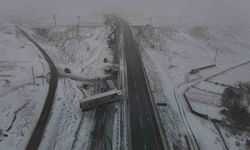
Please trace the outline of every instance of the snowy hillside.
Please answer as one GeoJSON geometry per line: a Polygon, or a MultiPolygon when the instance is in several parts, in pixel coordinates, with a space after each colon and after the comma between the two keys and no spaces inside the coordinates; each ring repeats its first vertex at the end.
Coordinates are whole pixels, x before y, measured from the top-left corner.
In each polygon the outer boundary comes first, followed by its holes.
{"type": "MultiPolygon", "coordinates": [[[[67,149],[88,146],[90,135],[93,125],[94,112],[90,112],[82,113],[79,104],[79,99],[92,95],[96,92],[97,78],[104,78],[110,76],[104,72],[104,69],[112,65],[113,57],[113,53],[107,44],[107,38],[109,31],[107,27],[87,27],[81,28],[79,36],[77,35],[75,27],[67,26],[68,27],[48,28],[36,28],[30,29],[21,27],[36,40],[52,59],[58,69],[60,76],[57,93],[53,108],[53,112],[49,120],[49,124],[46,130],[44,139],[41,144],[41,149],[67,149]],[[65,73],[64,70],[67,66],[72,72],[69,74],[65,73]],[[105,57],[108,62],[103,62],[105,57]],[[80,141],[76,140],[79,138],[83,139],[80,141]],[[84,89],[83,85],[88,85],[84,89]],[[94,81],[92,84],[88,81],[94,81]]],[[[48,65],[36,47],[19,32],[14,26],[0,19],[0,100],[0,149],[24,149],[29,139],[41,111],[47,94],[49,73],[48,65]],[[33,81],[33,71],[34,75],[35,84],[33,81]]]]}
{"type": "MultiPolygon", "coordinates": [[[[135,37],[140,45],[144,64],[146,68],[156,103],[161,102],[169,104],[165,107],[158,107],[167,136],[168,135],[170,143],[181,148],[185,147],[185,140],[184,135],[192,136],[192,134],[186,134],[193,132],[201,148],[206,150],[215,149],[244,149],[246,141],[250,134],[246,132],[241,132],[242,136],[233,134],[227,131],[231,130],[211,122],[195,116],[191,113],[183,95],[185,90],[189,87],[192,82],[198,81],[217,74],[212,80],[230,85],[234,84],[241,80],[249,82],[250,78],[248,75],[247,64],[243,67],[230,70],[220,75],[222,71],[245,62],[249,61],[250,55],[250,27],[247,26],[221,25],[188,24],[190,25],[180,25],[160,27],[142,26],[136,26],[133,28],[135,37]],[[213,64],[217,66],[202,70],[195,74],[190,74],[191,70],[197,68],[213,64]],[[227,135],[221,136],[219,130],[227,135]]],[[[209,115],[209,117],[222,119],[220,114],[219,116],[220,97],[219,93],[223,92],[224,88],[217,85],[201,82],[202,84],[195,85],[195,89],[190,90],[189,94],[195,95],[190,102],[194,110],[209,115]]]]}
{"type": "Polygon", "coordinates": [[[107,39],[108,30],[104,27],[86,27],[80,29],[79,37],[77,37],[77,31],[75,26],[67,26],[69,27],[47,28],[37,28],[39,29],[34,28],[33,31],[34,36],[47,51],[50,57],[52,58],[60,73],[63,73],[63,68],[68,67],[71,69],[73,76],[79,77],[83,77],[82,74],[84,74],[84,78],[89,79],[93,79],[99,77],[105,77],[103,69],[104,68],[110,65],[113,58],[112,51],[108,48],[106,39],[107,39]],[[107,63],[103,63],[103,58],[106,58],[110,61],[107,63]]]}
{"type": "Polygon", "coordinates": [[[43,150],[47,149],[56,150],[63,150],[85,148],[89,146],[91,135],[92,129],[93,131],[95,111],[82,112],[79,105],[79,100],[96,93],[97,89],[97,78],[101,79],[109,76],[111,74],[105,74],[104,69],[112,65],[113,57],[113,53],[107,44],[107,38],[109,31],[107,27],[82,27],[78,36],[75,26],[66,26],[68,27],[46,28],[40,28],[26,29],[35,40],[39,42],[54,62],[59,72],[59,79],[57,93],[53,108],[53,112],[50,119],[49,124],[46,129],[43,141],[41,143],[39,149],[43,150]],[[65,73],[65,68],[69,68],[72,73],[65,73]],[[103,62],[105,57],[108,62],[103,62]]]}
{"type": "Polygon", "coordinates": [[[47,79],[41,76],[46,76],[48,72],[48,68],[47,63],[43,60],[42,56],[36,48],[24,37],[20,33],[15,27],[8,23],[0,19],[0,113],[0,149],[23,149],[26,145],[32,131],[35,126],[40,114],[47,92],[48,88],[47,79]],[[33,82],[32,67],[33,69],[35,82],[33,82]]]}
{"type": "Polygon", "coordinates": [[[250,45],[248,41],[250,40],[250,27],[238,26],[221,26],[223,25],[215,26],[194,25],[192,26],[170,26],[154,29],[151,31],[150,27],[135,27],[136,34],[139,38],[140,43],[145,47],[145,49],[153,59],[153,60],[161,62],[170,74],[171,79],[175,81],[184,80],[184,75],[192,69],[215,63],[214,60],[217,48],[218,52],[216,64],[220,67],[224,67],[243,62],[249,59],[250,51],[250,45]]]}

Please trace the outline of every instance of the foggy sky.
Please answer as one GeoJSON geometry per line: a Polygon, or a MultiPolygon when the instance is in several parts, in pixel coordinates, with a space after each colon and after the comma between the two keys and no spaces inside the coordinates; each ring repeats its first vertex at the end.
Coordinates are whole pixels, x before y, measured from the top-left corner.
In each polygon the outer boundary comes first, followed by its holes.
{"type": "Polygon", "coordinates": [[[169,19],[184,20],[182,19],[205,20],[224,20],[232,22],[250,22],[250,0],[0,0],[0,11],[1,15],[24,15],[29,16],[49,15],[53,14],[70,16],[94,14],[109,13],[115,12],[117,13],[129,15],[142,17],[151,16],[164,16],[169,19]]]}

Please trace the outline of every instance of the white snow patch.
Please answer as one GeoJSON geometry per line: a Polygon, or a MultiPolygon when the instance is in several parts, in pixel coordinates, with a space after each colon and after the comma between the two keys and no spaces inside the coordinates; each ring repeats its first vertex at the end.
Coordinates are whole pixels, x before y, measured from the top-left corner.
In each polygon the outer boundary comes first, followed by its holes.
{"type": "Polygon", "coordinates": [[[19,33],[19,31],[11,24],[0,19],[0,113],[0,134],[0,149],[24,149],[28,141],[40,115],[48,90],[48,85],[46,79],[38,78],[37,77],[48,73],[48,66],[46,62],[43,58],[38,50],[35,46],[19,33]],[[33,83],[32,70],[32,66],[34,70],[35,80],[35,84],[33,83]],[[8,136],[3,136],[4,133],[8,136]]]}

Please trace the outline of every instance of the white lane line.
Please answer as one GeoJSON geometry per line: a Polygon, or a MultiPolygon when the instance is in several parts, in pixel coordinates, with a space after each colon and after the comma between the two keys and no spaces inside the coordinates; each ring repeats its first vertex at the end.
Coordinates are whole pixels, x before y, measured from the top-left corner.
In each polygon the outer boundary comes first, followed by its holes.
{"type": "Polygon", "coordinates": [[[136,102],[139,103],[139,99],[137,94],[136,97],[136,102]]]}
{"type": "Polygon", "coordinates": [[[137,86],[135,81],[135,85],[134,83],[136,89],[137,86]]]}
{"type": "Polygon", "coordinates": [[[144,145],[144,150],[147,150],[147,148],[145,144],[144,145]]]}
{"type": "MultiPolygon", "coordinates": [[[[157,149],[159,149],[158,141],[155,139],[157,139],[156,136],[157,138],[155,131],[156,130],[152,120],[151,117],[152,119],[152,115],[153,114],[149,113],[150,117],[149,119],[153,128],[154,138],[154,139],[156,143],[157,149]]],[[[145,96],[146,95],[142,96],[145,98],[148,110],[149,110],[149,103],[145,96]]]]}
{"type": "Polygon", "coordinates": [[[142,128],[142,120],[140,115],[140,124],[142,128]]]}

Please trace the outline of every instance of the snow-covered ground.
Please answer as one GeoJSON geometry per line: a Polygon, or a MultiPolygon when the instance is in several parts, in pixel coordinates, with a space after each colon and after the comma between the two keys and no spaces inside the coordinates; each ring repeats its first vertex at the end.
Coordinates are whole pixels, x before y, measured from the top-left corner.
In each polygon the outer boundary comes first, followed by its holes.
{"type": "Polygon", "coordinates": [[[61,79],[58,85],[57,94],[54,105],[52,114],[45,132],[44,138],[40,146],[40,150],[61,150],[76,149],[80,147],[85,148],[89,143],[90,133],[93,127],[94,116],[94,112],[82,112],[79,105],[79,100],[89,95],[93,94],[93,93],[85,91],[80,90],[82,85],[82,83],[78,81],[74,81],[70,79],[61,79]]]}
{"type": "Polygon", "coordinates": [[[154,28],[152,32],[150,27],[137,27],[135,31],[140,39],[140,41],[144,46],[146,52],[152,57],[157,57],[157,61],[161,62],[168,71],[171,79],[176,82],[183,81],[185,73],[190,72],[190,70],[195,68],[204,66],[214,64],[214,59],[217,48],[218,52],[216,63],[217,67],[208,70],[215,70],[230,67],[233,65],[239,64],[244,61],[249,59],[250,51],[249,52],[250,46],[248,42],[250,39],[250,27],[238,26],[233,27],[220,25],[221,26],[188,25],[190,26],[171,26],[154,28]]]}
{"type": "Polygon", "coordinates": [[[41,111],[43,107],[44,102],[47,95],[48,86],[47,79],[40,77],[47,75],[49,70],[46,62],[35,46],[19,33],[19,31],[11,24],[1,19],[0,22],[0,113],[0,149],[7,149],[11,150],[14,149],[24,149],[27,143],[39,117],[41,111]],[[35,84],[33,81],[32,70],[32,66],[34,71],[35,79],[35,84]]]}
{"type": "Polygon", "coordinates": [[[221,106],[221,100],[220,102],[221,97],[222,96],[214,93],[212,93],[198,89],[194,88],[190,88],[188,89],[187,89],[185,93],[189,100],[207,105],[212,105],[217,107],[221,106]]]}
{"type": "Polygon", "coordinates": [[[95,94],[97,86],[96,82],[90,83],[98,78],[105,78],[110,74],[105,74],[104,69],[112,65],[113,57],[113,53],[107,44],[107,37],[110,30],[104,26],[100,27],[81,27],[78,37],[75,26],[66,26],[68,27],[46,28],[34,28],[30,30],[27,30],[41,45],[52,59],[56,66],[60,75],[56,97],[53,107],[53,111],[50,117],[49,123],[46,129],[45,135],[39,149],[44,150],[66,150],[73,149],[71,150],[85,149],[89,146],[92,134],[91,134],[94,126],[95,112],[96,111],[82,112],[80,108],[79,100],[91,95],[95,94]],[[69,74],[64,72],[64,68],[68,67],[72,72],[69,74]],[[107,58],[107,63],[104,62],[104,58],[107,58]],[[83,84],[89,86],[85,89],[83,84]]]}
{"type": "MultiPolygon", "coordinates": [[[[160,101],[169,104],[165,109],[160,107],[159,109],[163,123],[170,141],[171,142],[181,147],[185,147],[185,142],[182,137],[185,135],[185,127],[190,126],[198,142],[202,149],[208,150],[213,149],[225,149],[222,139],[215,127],[211,122],[198,118],[191,113],[187,105],[183,96],[185,89],[191,85],[183,86],[188,79],[195,77],[199,81],[218,73],[231,67],[240,64],[249,60],[250,56],[250,43],[248,42],[250,38],[250,27],[246,26],[240,26],[217,24],[211,24],[207,25],[194,23],[186,25],[180,24],[168,26],[152,28],[149,26],[134,26],[134,34],[142,48],[142,53],[144,64],[145,65],[156,102],[160,101]],[[209,65],[216,63],[216,67],[210,68],[199,72],[196,77],[188,74],[192,69],[209,65]],[[215,56],[218,49],[218,53],[215,63],[215,56]],[[174,127],[170,126],[168,122],[172,123],[174,127]],[[182,145],[177,139],[182,140],[182,145]],[[179,110],[180,107],[185,110],[179,110]],[[180,133],[178,136],[174,133],[180,133]]],[[[191,88],[190,95],[197,95],[194,99],[194,108],[199,110],[203,113],[208,113],[221,119],[219,115],[220,95],[223,91],[225,87],[220,85],[213,85],[213,83],[203,81],[198,84],[194,84],[195,88],[191,88]],[[200,93],[195,94],[194,90],[200,93]]],[[[232,80],[233,73],[226,73],[217,80],[221,81],[228,80],[234,82],[242,80],[236,77],[232,80]]],[[[242,77],[244,75],[244,81],[249,80],[249,76],[246,78],[247,68],[239,70],[234,72],[242,77]]],[[[244,149],[245,145],[241,143],[236,149],[244,149]]],[[[229,145],[230,149],[236,145],[229,145]]],[[[243,140],[250,136],[244,136],[243,140]]],[[[235,142],[236,139],[230,136],[235,142]]],[[[229,144],[235,144],[234,141],[229,144]]],[[[220,128],[224,131],[226,129],[220,128]]],[[[223,137],[227,139],[228,137],[223,137]]]]}
{"type": "MultiPolygon", "coordinates": [[[[88,146],[94,123],[94,111],[86,112],[82,112],[79,106],[79,100],[87,96],[93,95],[96,89],[96,82],[90,83],[98,78],[103,78],[109,76],[109,74],[105,74],[104,69],[112,65],[113,57],[113,53],[107,44],[107,36],[110,30],[103,25],[95,27],[81,27],[79,31],[79,36],[77,36],[77,31],[75,26],[66,26],[54,28],[31,28],[21,27],[33,37],[49,55],[59,71],[60,77],[58,83],[58,87],[50,118],[41,144],[40,149],[58,149],[62,150],[86,148],[88,146]],[[66,67],[72,70],[70,74],[63,73],[66,67]],[[107,62],[104,62],[104,58],[107,58],[107,62]],[[83,84],[89,85],[86,88],[83,84]]],[[[49,68],[46,62],[35,46],[19,33],[17,29],[13,25],[0,19],[0,113],[0,149],[24,149],[36,124],[48,91],[48,86],[49,68]],[[33,83],[32,68],[35,76],[35,84],[33,83]]]]}
{"type": "Polygon", "coordinates": [[[209,78],[208,77],[208,81],[211,81],[215,83],[219,83],[227,85],[231,85],[232,86],[238,84],[240,82],[246,82],[250,81],[250,75],[249,77],[250,69],[250,62],[247,62],[242,65],[234,67],[222,72],[215,75],[209,78]]]}
{"type": "Polygon", "coordinates": [[[218,84],[216,84],[209,82],[207,82],[203,80],[203,81],[197,83],[192,86],[195,87],[197,89],[198,89],[212,93],[217,94],[222,94],[225,88],[226,87],[218,84]]]}
{"type": "Polygon", "coordinates": [[[65,67],[69,67],[73,75],[79,76],[88,79],[92,79],[100,77],[101,78],[106,76],[103,69],[106,67],[110,66],[113,59],[112,51],[108,47],[107,43],[107,39],[108,29],[105,27],[90,27],[80,28],[79,38],[77,35],[77,31],[75,26],[69,26],[67,27],[49,28],[45,28],[33,29],[34,36],[39,42],[50,56],[57,67],[59,72],[63,73],[65,67]],[[108,59],[108,62],[106,63],[103,62],[104,57],[108,59]]]}

